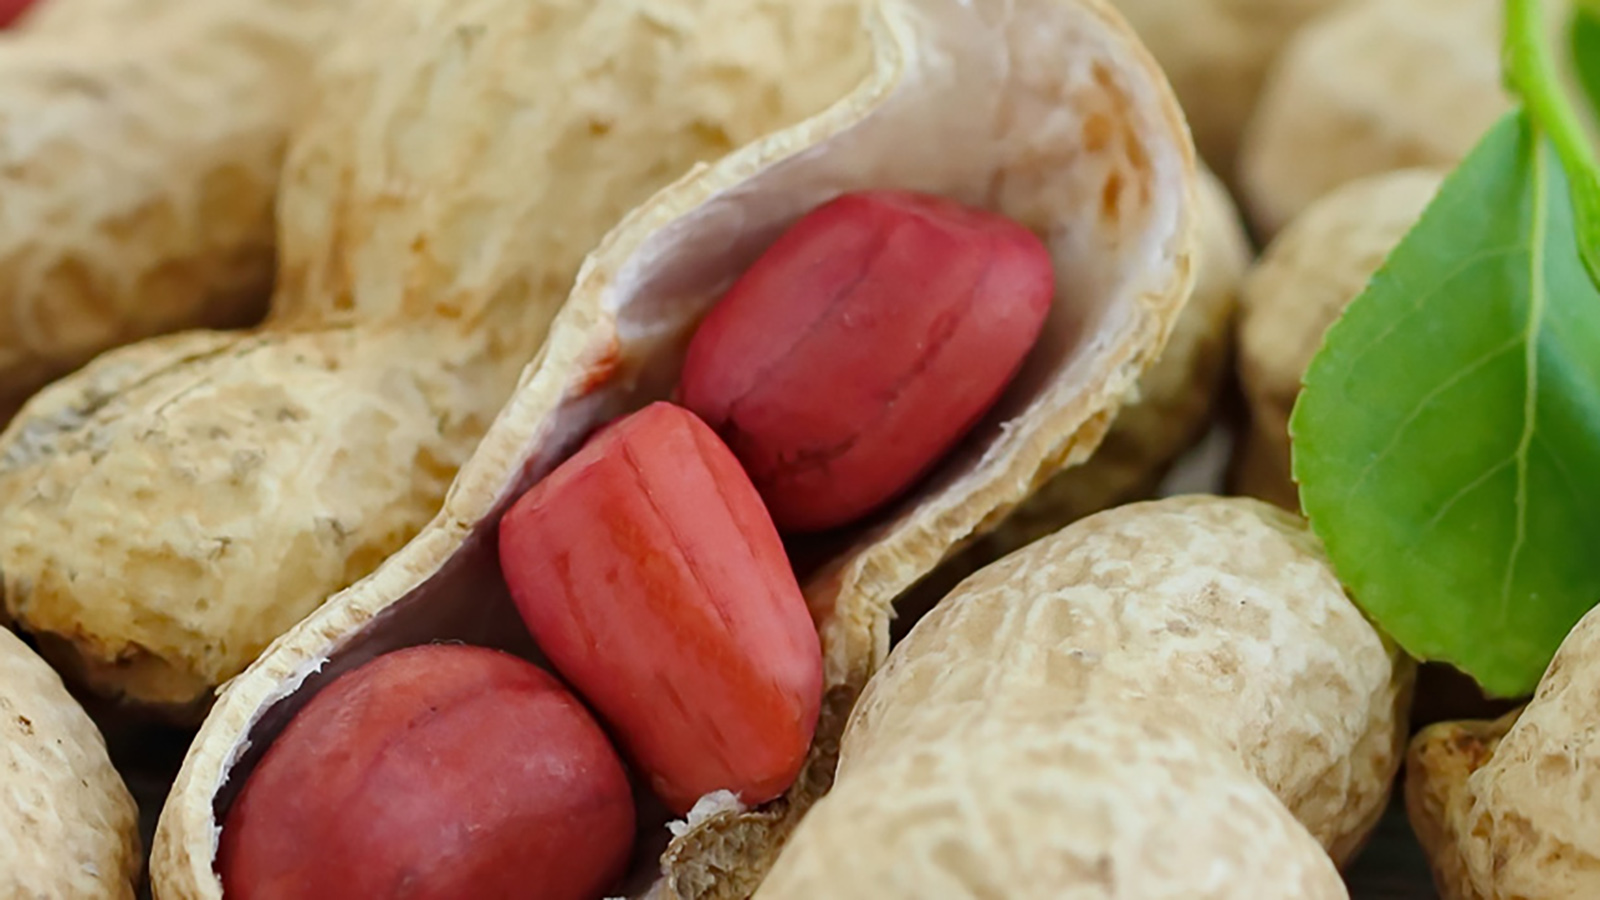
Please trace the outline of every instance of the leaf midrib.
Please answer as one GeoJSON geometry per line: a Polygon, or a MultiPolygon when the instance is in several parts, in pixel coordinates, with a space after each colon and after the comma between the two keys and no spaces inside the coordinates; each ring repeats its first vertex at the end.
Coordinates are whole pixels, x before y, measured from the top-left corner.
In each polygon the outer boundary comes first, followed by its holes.
{"type": "Polygon", "coordinates": [[[1531,170],[1533,185],[1529,257],[1529,303],[1524,355],[1526,371],[1522,430],[1515,455],[1516,473],[1514,533],[1502,586],[1499,622],[1503,625],[1509,621],[1511,591],[1519,558],[1526,541],[1528,458],[1536,427],[1537,407],[1539,334],[1547,298],[1545,275],[1549,180],[1542,138],[1535,131],[1531,155],[1531,170]]]}

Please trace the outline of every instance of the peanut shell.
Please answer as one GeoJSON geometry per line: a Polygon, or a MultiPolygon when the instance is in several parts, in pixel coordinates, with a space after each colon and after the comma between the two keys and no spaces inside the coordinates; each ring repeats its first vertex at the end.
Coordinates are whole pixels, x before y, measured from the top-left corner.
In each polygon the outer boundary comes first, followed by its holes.
{"type": "MultiPolygon", "coordinates": [[[[1299,30],[1273,66],[1243,138],[1239,155],[1239,182],[1250,220],[1264,239],[1269,239],[1320,197],[1347,181],[1400,168],[1450,168],[1472,149],[1486,130],[1512,106],[1502,84],[1501,45],[1505,4],[1500,0],[1349,0],[1299,30]]],[[[1543,3],[1552,43],[1561,47],[1570,4],[1566,0],[1543,3]]]]}
{"type": "MultiPolygon", "coordinates": [[[[838,792],[851,782],[855,768],[889,757],[913,757],[920,748],[963,730],[950,724],[968,715],[1009,713],[1047,721],[1093,703],[1123,709],[1220,743],[1269,788],[1341,866],[1353,856],[1384,810],[1403,749],[1414,664],[1366,620],[1342,589],[1314,536],[1299,518],[1251,499],[1187,496],[1132,504],[1083,519],[1006,557],[963,582],[913,628],[870,683],[842,736],[838,792]]],[[[1022,811],[996,811],[995,815],[1020,817],[1012,826],[1018,833],[1041,834],[1022,811]]],[[[806,855],[804,823],[787,852],[806,855]]]]}
{"type": "Polygon", "coordinates": [[[1207,163],[1232,183],[1240,138],[1266,82],[1270,67],[1286,44],[1307,22],[1349,0],[1113,0],[1157,59],[1174,86],[1193,133],[1198,150],[1207,163]]]}
{"type": "Polygon", "coordinates": [[[0,44],[0,237],[0,425],[10,418],[31,393],[110,348],[186,327],[241,327],[261,318],[271,289],[274,253],[273,208],[290,123],[304,110],[310,86],[308,73],[339,25],[351,0],[44,0],[0,44]]]}
{"type": "Polygon", "coordinates": [[[133,900],[142,868],[135,802],[109,759],[104,738],[84,710],[68,692],[59,676],[12,632],[0,628],[0,847],[4,847],[4,865],[0,865],[0,896],[11,898],[68,898],[75,900],[133,900]]]}
{"type": "Polygon", "coordinates": [[[1408,756],[1406,796],[1411,823],[1428,854],[1441,900],[1508,900],[1600,896],[1600,824],[1593,812],[1593,799],[1600,786],[1600,740],[1594,720],[1594,698],[1600,691],[1600,652],[1600,610],[1588,613],[1563,640],[1530,702],[1494,721],[1445,722],[1427,727],[1413,739],[1408,756]]]}
{"type": "Polygon", "coordinates": [[[1227,748],[1206,737],[1121,706],[1092,703],[1066,711],[1031,717],[971,710],[947,720],[949,735],[910,752],[862,761],[812,810],[755,895],[756,900],[917,900],[947,897],[1001,897],[1014,900],[1340,900],[1350,897],[1332,861],[1313,838],[1227,748]]]}
{"type": "Polygon", "coordinates": [[[371,572],[437,514],[453,475],[474,449],[537,351],[587,252],[626,211],[696,164],[823,107],[865,70],[865,49],[842,38],[857,22],[854,3],[828,1],[791,8],[775,0],[740,0],[748,14],[723,14],[695,0],[657,2],[646,17],[629,3],[369,0],[352,32],[324,57],[313,109],[292,138],[278,211],[282,254],[270,318],[253,332],[187,332],[119,348],[37,395],[0,438],[0,590],[8,613],[39,639],[54,663],[96,692],[179,718],[198,721],[214,691],[330,595],[371,572]]]}
{"type": "MultiPolygon", "coordinates": [[[[1195,158],[1171,89],[1121,19],[1100,0],[876,0],[829,37],[794,27],[795,4],[784,2],[722,4],[697,27],[693,3],[605,22],[610,3],[585,7],[615,35],[671,23],[695,51],[743,61],[700,86],[706,99],[731,85],[770,101],[797,87],[820,91],[822,61],[862,52],[872,70],[815,115],[761,136],[742,131],[737,150],[692,171],[626,215],[589,255],[540,352],[445,497],[443,511],[395,555],[291,629],[222,691],[184,763],[158,828],[152,868],[163,898],[216,898],[216,818],[260,750],[327,677],[385,650],[442,637],[515,644],[520,630],[494,563],[495,525],[508,503],[568,455],[599,422],[669,394],[690,331],[731,278],[800,214],[841,193],[870,188],[925,190],[1005,213],[1046,238],[1058,275],[1058,297],[1041,341],[995,410],[919,489],[803,569],[802,583],[823,644],[827,695],[808,765],[786,798],[750,811],[710,795],[685,821],[642,842],[666,849],[641,861],[635,896],[739,897],[754,889],[792,823],[830,781],[837,736],[855,696],[886,655],[894,600],[956,545],[985,530],[1057,471],[1088,459],[1128,391],[1159,354],[1195,276],[1195,158]]],[[[442,9],[447,0],[391,1],[387,22],[409,17],[419,27],[362,38],[402,61],[459,56],[464,35],[509,42],[494,59],[513,73],[531,54],[514,50],[525,5],[511,0],[449,5],[475,27],[444,29],[418,11],[442,9]]],[[[411,86],[443,108],[470,110],[473,98],[458,96],[460,62],[437,71],[404,65],[376,68],[372,80],[411,86]]],[[[588,30],[545,34],[551,52],[588,30]]],[[[450,241],[481,241],[480,229],[443,232],[450,241]]],[[[497,105],[486,122],[518,122],[497,105]]]]}

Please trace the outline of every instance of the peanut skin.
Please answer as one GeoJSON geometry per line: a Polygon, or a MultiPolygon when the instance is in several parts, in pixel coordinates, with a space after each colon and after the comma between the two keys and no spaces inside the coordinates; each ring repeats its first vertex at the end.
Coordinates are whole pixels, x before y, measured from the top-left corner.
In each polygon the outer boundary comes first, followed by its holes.
{"type": "Polygon", "coordinates": [[[795,781],[820,715],[822,680],[820,642],[774,526],[738,462],[705,424],[680,407],[658,402],[608,428],[522,497],[502,519],[499,537],[502,568],[513,599],[543,652],[605,720],[668,806],[683,815],[705,794],[726,788],[751,805],[777,797],[795,781]]]}
{"type": "Polygon", "coordinates": [[[700,325],[689,348],[680,380],[681,401],[715,429],[745,466],[780,530],[818,531],[847,524],[886,504],[917,481],[983,416],[1015,374],[1041,331],[1053,297],[1053,267],[1046,248],[1033,233],[1008,219],[933,196],[897,191],[869,191],[841,196],[803,216],[750,267],[700,325]]]}
{"type": "Polygon", "coordinates": [[[529,663],[497,651],[457,645],[431,645],[395,651],[335,680],[301,711],[267,752],[228,813],[221,839],[220,869],[229,900],[407,897],[411,900],[541,897],[550,900],[594,900],[623,874],[635,835],[634,802],[624,768],[593,717],[554,678],[529,663]]]}

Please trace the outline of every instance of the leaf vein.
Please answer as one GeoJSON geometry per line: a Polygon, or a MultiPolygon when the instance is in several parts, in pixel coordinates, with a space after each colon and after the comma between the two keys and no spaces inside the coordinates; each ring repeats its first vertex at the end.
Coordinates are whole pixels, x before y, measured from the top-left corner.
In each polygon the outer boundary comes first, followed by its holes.
{"type": "Polygon", "coordinates": [[[1536,145],[1532,152],[1532,175],[1533,179],[1529,263],[1529,305],[1524,360],[1526,371],[1524,382],[1523,426],[1515,456],[1517,477],[1514,500],[1515,512],[1513,539],[1502,584],[1499,620],[1502,625],[1508,622],[1512,589],[1518,562],[1527,537],[1527,499],[1529,450],[1535,433],[1537,412],[1539,332],[1547,299],[1544,268],[1548,196],[1548,164],[1542,148],[1536,145]]]}
{"type": "MultiPolygon", "coordinates": [[[[1498,259],[1520,255],[1529,251],[1528,241],[1520,240],[1512,244],[1484,249],[1460,257],[1458,263],[1441,275],[1426,289],[1418,293],[1413,302],[1403,315],[1393,316],[1390,322],[1370,340],[1365,342],[1365,348],[1356,360],[1358,364],[1367,353],[1378,352],[1382,344],[1412,316],[1421,311],[1424,306],[1442,292],[1445,287],[1472,267],[1498,259]]],[[[1396,282],[1400,280],[1396,273],[1396,282]]]]}
{"type": "Polygon", "coordinates": [[[1418,533],[1418,540],[1412,541],[1413,545],[1422,543],[1421,538],[1433,530],[1457,503],[1497,474],[1515,463],[1515,455],[1508,456],[1465,485],[1452,495],[1429,520],[1418,533]]]}
{"type": "Polygon", "coordinates": [[[1349,489],[1354,491],[1361,487],[1375,470],[1393,451],[1401,442],[1409,428],[1416,422],[1431,403],[1444,393],[1496,359],[1523,344],[1526,339],[1523,335],[1517,335],[1512,339],[1483,354],[1477,359],[1460,368],[1450,377],[1442,381],[1431,390],[1420,398],[1398,425],[1385,446],[1364,466],[1349,489]]]}

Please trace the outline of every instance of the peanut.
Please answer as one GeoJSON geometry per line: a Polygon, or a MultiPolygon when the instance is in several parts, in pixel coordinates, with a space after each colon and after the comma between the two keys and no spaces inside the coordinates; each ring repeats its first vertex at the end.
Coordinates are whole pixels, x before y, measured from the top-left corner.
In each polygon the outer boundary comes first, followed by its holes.
{"type": "Polygon", "coordinates": [[[1412,740],[1407,759],[1406,802],[1411,824],[1429,858],[1440,900],[1520,900],[1524,898],[1588,898],[1600,896],[1600,822],[1593,809],[1600,792],[1600,729],[1596,728],[1595,700],[1600,694],[1600,607],[1581,618],[1558,648],[1531,699],[1498,718],[1438,723],[1421,730],[1412,740]]]}
{"type": "MultiPolygon", "coordinates": [[[[1253,497],[1298,513],[1300,507],[1299,489],[1292,476],[1289,421],[1306,372],[1326,333],[1432,201],[1446,173],[1438,168],[1413,168],[1380,173],[1343,183],[1312,203],[1276,235],[1245,279],[1241,293],[1236,366],[1248,414],[1248,426],[1238,437],[1227,471],[1228,492],[1253,497]]],[[[1505,708],[1484,695],[1475,682],[1442,663],[1427,663],[1420,668],[1410,718],[1413,726],[1449,718],[1486,715],[1505,708]]]]}
{"type": "Polygon", "coordinates": [[[0,0],[0,21],[28,9],[0,47],[0,191],[5,200],[0,222],[0,426],[7,422],[31,394],[108,349],[185,327],[244,327],[261,319],[273,281],[274,206],[290,123],[305,112],[313,92],[311,74],[354,0],[35,0],[0,0]]]}
{"type": "Polygon", "coordinates": [[[488,900],[535,895],[552,900],[593,900],[622,875],[635,837],[635,811],[627,775],[605,735],[581,704],[544,671],[505,653],[457,645],[430,645],[392,652],[337,678],[298,713],[261,759],[227,814],[218,863],[228,897],[244,900],[305,900],[391,897],[488,900]]]}
{"type": "Polygon", "coordinates": [[[11,632],[0,626],[0,857],[0,898],[72,898],[76,900],[133,900],[141,866],[137,813],[133,797],[112,764],[104,738],[87,713],[69,693],[58,674],[11,632]]]}
{"type": "Polygon", "coordinates": [[[1336,869],[1321,847],[1266,788],[1214,741],[1168,721],[1098,705],[1028,717],[979,715],[951,724],[952,731],[899,759],[864,761],[807,815],[753,900],[932,900],[936,898],[997,898],[1023,900],[1350,900],[1336,869]]]}
{"type": "Polygon", "coordinates": [[[617,734],[658,795],[677,813],[686,813],[701,796],[725,788],[752,805],[780,795],[795,780],[818,721],[822,682],[820,644],[776,530],[737,460],[704,423],[679,407],[658,402],[608,428],[518,500],[500,523],[500,560],[511,595],[543,652],[617,734]]]}
{"type": "Polygon", "coordinates": [[[1034,887],[1022,895],[1296,897],[1301,883],[1207,881],[1203,893],[1182,892],[1212,871],[1269,872],[1273,861],[1252,859],[1260,840],[1297,855],[1318,896],[1341,896],[1332,867],[1305,857],[1307,841],[1284,832],[1304,828],[1337,864],[1352,858],[1384,810],[1405,734],[1403,713],[1415,667],[1349,601],[1304,522],[1256,500],[1184,497],[1127,505],[1079,521],[974,574],[915,626],[869,683],[844,730],[835,786],[799,824],[760,897],[931,897],[958,871],[964,884],[1034,887]],[[1192,833],[1191,813],[1211,824],[1216,806],[1230,808],[1224,792],[1237,794],[1239,840],[1204,844],[1208,858],[1168,869],[1150,857],[1168,836],[1192,833]],[[1117,719],[1120,749],[1073,735],[1103,716],[1117,719]],[[1254,775],[1292,816],[1266,814],[1237,780],[1254,775]],[[1204,774],[1189,784],[1157,769],[1170,754],[1204,774]],[[1147,758],[1129,748],[1146,738],[1174,746],[1147,758]],[[910,788],[904,799],[883,794],[886,782],[910,788]],[[1157,867],[1151,881],[1122,882],[1157,867]],[[886,805],[880,814],[862,810],[873,801],[886,805]]]}
{"type": "MultiPolygon", "coordinates": [[[[1347,0],[1299,30],[1276,61],[1242,139],[1239,155],[1239,188],[1250,218],[1261,238],[1269,239],[1321,197],[1349,181],[1408,167],[1452,168],[1511,105],[1501,74],[1504,0],[1347,0]]],[[[1564,46],[1572,0],[1543,3],[1551,42],[1564,46]]],[[[1562,75],[1577,90],[1575,78],[1569,70],[1562,75]]]]}
{"type": "Polygon", "coordinates": [[[715,429],[743,464],[781,531],[821,531],[857,520],[899,495],[937,463],[998,398],[1039,336],[1055,292],[1051,259],[1041,240],[1014,221],[936,197],[894,191],[870,191],[842,196],[801,217],[744,273],[700,325],[687,352],[680,383],[681,401],[715,429]]]}
{"type": "Polygon", "coordinates": [[[1126,16],[1171,81],[1184,108],[1198,150],[1229,184],[1233,184],[1239,140],[1282,47],[1309,21],[1349,0],[1113,0],[1113,5],[1126,16]]]}
{"type": "MultiPolygon", "coordinates": [[[[888,651],[889,626],[903,592],[957,544],[985,530],[1043,479],[1088,457],[1125,394],[1155,359],[1190,288],[1195,262],[1193,153],[1171,92],[1124,23],[1099,0],[871,0],[826,20],[840,26],[826,35],[804,26],[827,1],[589,3],[592,10],[628,10],[626,18],[592,21],[593,35],[628,36],[634,53],[598,59],[552,12],[556,0],[392,0],[376,6],[361,38],[385,49],[392,68],[373,73],[375,105],[416,110],[423,100],[457,110],[462,129],[413,117],[356,128],[368,166],[324,173],[361,182],[395,153],[448,144],[458,177],[477,186],[477,211],[515,202],[520,169],[481,178],[468,150],[508,142],[528,167],[538,157],[495,123],[543,124],[554,116],[507,101],[521,68],[554,57],[565,62],[547,77],[556,97],[591,98],[615,68],[630,68],[651,89],[639,119],[693,107],[692,130],[704,135],[728,126],[729,155],[693,170],[624,217],[589,253],[543,347],[457,477],[432,523],[382,565],[302,620],[224,689],[191,748],[162,815],[151,861],[160,896],[216,900],[223,895],[212,865],[220,806],[244,748],[269,745],[283,725],[275,704],[302,702],[324,685],[303,675],[427,637],[491,643],[525,638],[497,566],[496,529],[518,496],[561,464],[599,423],[669,395],[696,325],[742,271],[797,217],[843,192],[891,188],[924,191],[995,209],[1048,237],[1062,296],[1024,370],[977,430],[887,516],[866,527],[806,544],[834,544],[816,569],[805,569],[806,600],[825,652],[823,712],[801,776],[783,798],[751,808],[714,793],[684,822],[649,835],[669,842],[658,860],[639,860],[639,895],[709,899],[748,896],[793,825],[830,784],[839,731],[856,695],[888,651]],[[388,25],[393,9],[443,9],[505,9],[510,20],[439,29],[431,46],[396,38],[388,25]],[[800,91],[831,91],[815,116],[771,133],[744,130],[800,91]],[[853,51],[870,52],[871,74],[838,90],[836,60],[853,51]],[[537,18],[548,44],[530,48],[505,43],[523,17],[537,18]],[[476,95],[473,59],[487,45],[500,65],[481,76],[494,92],[476,95]],[[673,83],[682,68],[700,73],[691,102],[673,83]],[[688,53],[709,34],[718,54],[688,53]]],[[[455,191],[390,183],[383,204],[325,234],[330,263],[389,221],[386,210],[455,191]]],[[[598,147],[583,141],[571,149],[574,164],[667,143],[654,131],[598,147]]],[[[568,214],[516,219],[503,229],[430,232],[479,249],[492,233],[511,238],[568,214]]],[[[569,214],[605,181],[581,178],[554,211],[569,214]]],[[[389,267],[392,281],[414,287],[434,270],[389,267]]],[[[628,128],[634,117],[575,123],[581,133],[628,128]]],[[[573,186],[567,170],[546,176],[573,186]]]]}

